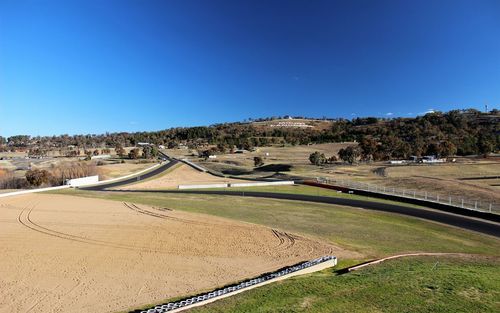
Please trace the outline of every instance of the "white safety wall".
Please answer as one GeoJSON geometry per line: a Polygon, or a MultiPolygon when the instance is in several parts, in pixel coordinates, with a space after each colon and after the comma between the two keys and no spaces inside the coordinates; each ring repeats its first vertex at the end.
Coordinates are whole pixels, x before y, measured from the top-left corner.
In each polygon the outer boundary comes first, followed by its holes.
{"type": "Polygon", "coordinates": [[[243,187],[260,186],[264,186],[283,185],[294,185],[294,181],[275,181],[271,182],[258,182],[238,183],[231,183],[230,182],[229,187],[243,187]]]}
{"type": "Polygon", "coordinates": [[[197,189],[216,188],[227,188],[229,184],[225,183],[217,183],[215,184],[206,184],[188,185],[178,185],[178,189],[197,189]]]}
{"type": "Polygon", "coordinates": [[[207,184],[185,185],[178,185],[178,189],[193,189],[220,188],[237,187],[241,187],[264,186],[287,185],[293,185],[295,181],[275,181],[269,182],[265,181],[267,182],[257,182],[235,183],[219,183],[207,184]]]}
{"type": "Polygon", "coordinates": [[[66,180],[66,185],[73,186],[71,187],[76,187],[81,186],[94,184],[99,182],[99,176],[97,175],[93,176],[89,176],[80,178],[66,180]]]}

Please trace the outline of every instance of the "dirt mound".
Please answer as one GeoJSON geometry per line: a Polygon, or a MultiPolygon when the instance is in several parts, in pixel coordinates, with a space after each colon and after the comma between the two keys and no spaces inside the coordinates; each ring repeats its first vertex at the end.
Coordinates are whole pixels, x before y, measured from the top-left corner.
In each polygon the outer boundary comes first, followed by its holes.
{"type": "Polygon", "coordinates": [[[114,312],[146,304],[160,302],[168,298],[192,294],[273,270],[305,260],[328,254],[342,255],[343,251],[332,246],[270,228],[203,215],[141,205],[96,199],[57,195],[40,194],[0,199],[0,308],[0,312],[114,312]]]}

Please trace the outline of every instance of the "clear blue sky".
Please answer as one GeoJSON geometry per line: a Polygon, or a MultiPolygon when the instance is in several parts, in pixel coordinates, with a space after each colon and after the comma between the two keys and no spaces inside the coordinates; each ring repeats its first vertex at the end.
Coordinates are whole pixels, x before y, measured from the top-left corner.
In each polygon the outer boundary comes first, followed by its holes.
{"type": "Polygon", "coordinates": [[[43,1],[0,0],[0,136],[19,134],[42,135],[151,130],[242,120],[246,118],[289,114],[320,117],[391,116],[414,116],[430,109],[445,111],[456,108],[500,108],[500,0],[436,1],[318,1],[195,0],[138,1],[83,0],[43,1]]]}

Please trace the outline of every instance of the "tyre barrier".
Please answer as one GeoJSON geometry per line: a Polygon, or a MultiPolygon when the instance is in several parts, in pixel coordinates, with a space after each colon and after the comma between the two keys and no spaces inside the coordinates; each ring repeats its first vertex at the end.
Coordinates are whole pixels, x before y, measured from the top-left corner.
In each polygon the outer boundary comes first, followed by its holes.
{"type": "Polygon", "coordinates": [[[333,260],[336,265],[336,256],[324,256],[319,258],[292,266],[270,273],[264,274],[258,277],[240,283],[235,285],[231,285],[221,289],[217,289],[211,292],[195,296],[178,301],[155,306],[152,308],[140,311],[134,311],[132,312],[149,313],[159,313],[170,312],[196,304],[201,302],[206,301],[232,293],[271,280],[320,264],[329,261],[333,260]]]}

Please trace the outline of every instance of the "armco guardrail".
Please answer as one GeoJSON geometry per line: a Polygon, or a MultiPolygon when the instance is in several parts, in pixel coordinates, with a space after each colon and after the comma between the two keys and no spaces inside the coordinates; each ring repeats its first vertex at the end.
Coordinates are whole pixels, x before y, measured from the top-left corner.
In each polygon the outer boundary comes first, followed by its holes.
{"type": "Polygon", "coordinates": [[[328,267],[337,265],[337,258],[333,256],[325,256],[309,261],[305,262],[270,273],[262,275],[256,278],[244,281],[238,284],[219,289],[213,291],[188,298],[179,301],[171,302],[161,305],[156,306],[150,309],[133,312],[148,313],[177,312],[197,306],[209,303],[224,297],[241,292],[252,287],[266,284],[278,279],[291,276],[295,273],[315,266],[329,262],[328,267]]]}
{"type": "Polygon", "coordinates": [[[43,188],[33,189],[18,191],[13,192],[5,193],[0,194],[0,198],[2,197],[6,197],[20,195],[33,193],[49,191],[63,189],[69,188],[72,187],[68,185],[65,185],[61,186],[51,187],[43,188]]]}
{"type": "Polygon", "coordinates": [[[320,178],[317,178],[317,182],[329,185],[333,185],[347,188],[353,190],[363,191],[378,194],[392,196],[404,199],[413,199],[422,202],[435,203],[451,207],[481,212],[496,214],[500,214],[500,205],[477,199],[474,200],[450,195],[445,195],[423,191],[403,189],[392,187],[380,186],[359,182],[347,180],[320,178]]]}

